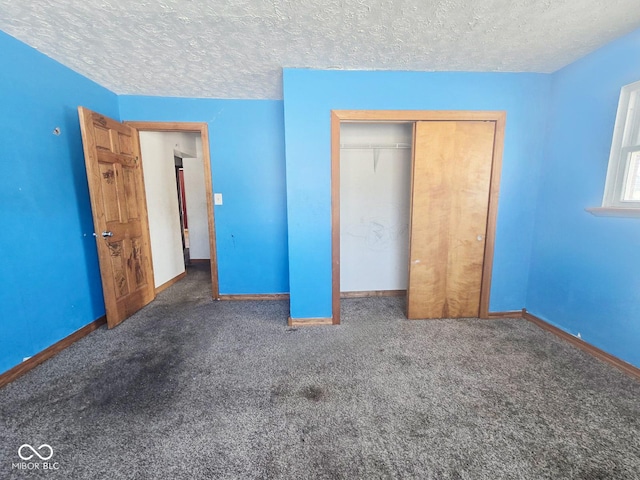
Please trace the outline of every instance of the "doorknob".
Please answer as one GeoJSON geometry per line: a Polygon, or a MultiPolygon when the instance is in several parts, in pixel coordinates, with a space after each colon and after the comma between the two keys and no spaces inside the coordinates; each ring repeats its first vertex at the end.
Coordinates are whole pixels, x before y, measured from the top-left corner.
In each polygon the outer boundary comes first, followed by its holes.
{"type": "Polygon", "coordinates": [[[114,234],[110,231],[105,231],[101,233],[104,238],[108,237],[112,237],[113,235],[114,234]]]}
{"type": "Polygon", "coordinates": [[[483,240],[483,236],[482,235],[478,235],[477,238],[478,241],[482,241],[483,240]]]}

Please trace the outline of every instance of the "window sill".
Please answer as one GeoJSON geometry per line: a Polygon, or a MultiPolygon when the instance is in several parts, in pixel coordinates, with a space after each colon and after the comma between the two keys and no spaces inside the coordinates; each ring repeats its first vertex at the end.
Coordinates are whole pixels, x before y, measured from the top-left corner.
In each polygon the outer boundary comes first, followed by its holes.
{"type": "Polygon", "coordinates": [[[592,207],[584,209],[588,212],[595,216],[614,217],[631,217],[640,218],[640,208],[611,207],[592,207]]]}

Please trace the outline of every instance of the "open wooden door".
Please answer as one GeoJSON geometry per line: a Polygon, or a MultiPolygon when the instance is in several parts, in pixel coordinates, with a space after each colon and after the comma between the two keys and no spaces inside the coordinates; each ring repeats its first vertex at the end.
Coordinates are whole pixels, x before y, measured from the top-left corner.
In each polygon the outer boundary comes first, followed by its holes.
{"type": "Polygon", "coordinates": [[[487,121],[422,121],[416,123],[414,139],[414,168],[412,178],[412,195],[409,263],[409,287],[407,293],[407,315],[409,319],[479,317],[480,309],[494,146],[497,122],[487,121]]]}
{"type": "Polygon", "coordinates": [[[79,112],[88,181],[105,303],[108,327],[112,328],[153,300],[155,296],[147,212],[138,135],[136,129],[79,106],[79,112]]]}

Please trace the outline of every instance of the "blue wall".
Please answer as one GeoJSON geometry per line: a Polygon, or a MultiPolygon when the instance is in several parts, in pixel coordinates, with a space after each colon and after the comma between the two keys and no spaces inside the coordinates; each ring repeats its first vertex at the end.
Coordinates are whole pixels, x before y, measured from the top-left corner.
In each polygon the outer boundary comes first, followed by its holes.
{"type": "Polygon", "coordinates": [[[284,101],[188,99],[128,96],[119,97],[0,31],[0,59],[7,68],[0,70],[0,131],[6,170],[0,178],[0,207],[2,215],[0,286],[0,374],[104,314],[89,198],[76,108],[80,104],[114,118],[161,121],[205,121],[209,124],[214,190],[224,194],[225,204],[215,208],[221,293],[279,293],[291,290],[291,315],[296,318],[331,316],[330,160],[330,109],[507,110],[507,123],[490,309],[496,311],[527,308],[533,313],[635,365],[640,365],[640,247],[640,219],[591,217],[583,208],[600,205],[620,86],[640,79],[640,65],[632,60],[640,56],[640,31],[636,31],[552,75],[520,74],[326,71],[284,69],[284,101]],[[51,134],[55,126],[62,129],[60,137],[51,134]]]}
{"type": "Polygon", "coordinates": [[[545,133],[550,75],[525,74],[329,71],[298,69],[284,69],[284,88],[289,240],[289,264],[292,318],[331,317],[330,113],[331,109],[489,110],[507,110],[507,121],[490,306],[491,311],[522,309],[526,296],[539,168],[542,157],[542,140],[545,133]]]}
{"type": "Polygon", "coordinates": [[[120,109],[123,120],[182,121],[208,122],[214,192],[223,193],[223,205],[215,207],[215,220],[220,290],[220,294],[245,294],[284,293],[289,291],[288,270],[286,200],[284,151],[283,101],[255,100],[229,100],[132,96],[120,96],[120,109]]]}
{"type": "Polygon", "coordinates": [[[58,341],[104,314],[104,307],[97,258],[77,110],[79,104],[118,119],[118,103],[116,95],[0,31],[0,59],[3,67],[0,71],[0,142],[2,146],[3,172],[0,176],[0,217],[2,221],[0,283],[0,373],[58,341]],[[51,132],[59,126],[62,133],[57,137],[51,132]]]}
{"type": "Polygon", "coordinates": [[[601,205],[619,94],[622,86],[640,79],[640,30],[637,30],[557,72],[552,77],[551,106],[547,148],[542,171],[526,308],[533,313],[573,334],[580,333],[584,340],[633,364],[640,366],[640,218],[596,218],[583,209],[601,205]]]}

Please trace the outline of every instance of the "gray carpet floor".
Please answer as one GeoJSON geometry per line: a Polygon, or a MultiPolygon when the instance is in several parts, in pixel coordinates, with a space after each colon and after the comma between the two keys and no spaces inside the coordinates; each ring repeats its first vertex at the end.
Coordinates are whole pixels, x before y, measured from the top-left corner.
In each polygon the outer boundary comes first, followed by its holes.
{"type": "Polygon", "coordinates": [[[101,328],[0,391],[0,478],[135,479],[366,479],[389,478],[444,479],[640,479],[640,383],[521,319],[408,321],[403,316],[403,298],[384,298],[343,300],[343,325],[292,329],[286,326],[287,301],[239,302],[214,302],[209,297],[208,271],[191,269],[186,279],[159,295],[156,301],[113,330],[101,328]],[[12,469],[20,444],[51,445],[59,470],[42,472],[12,469]]]}

